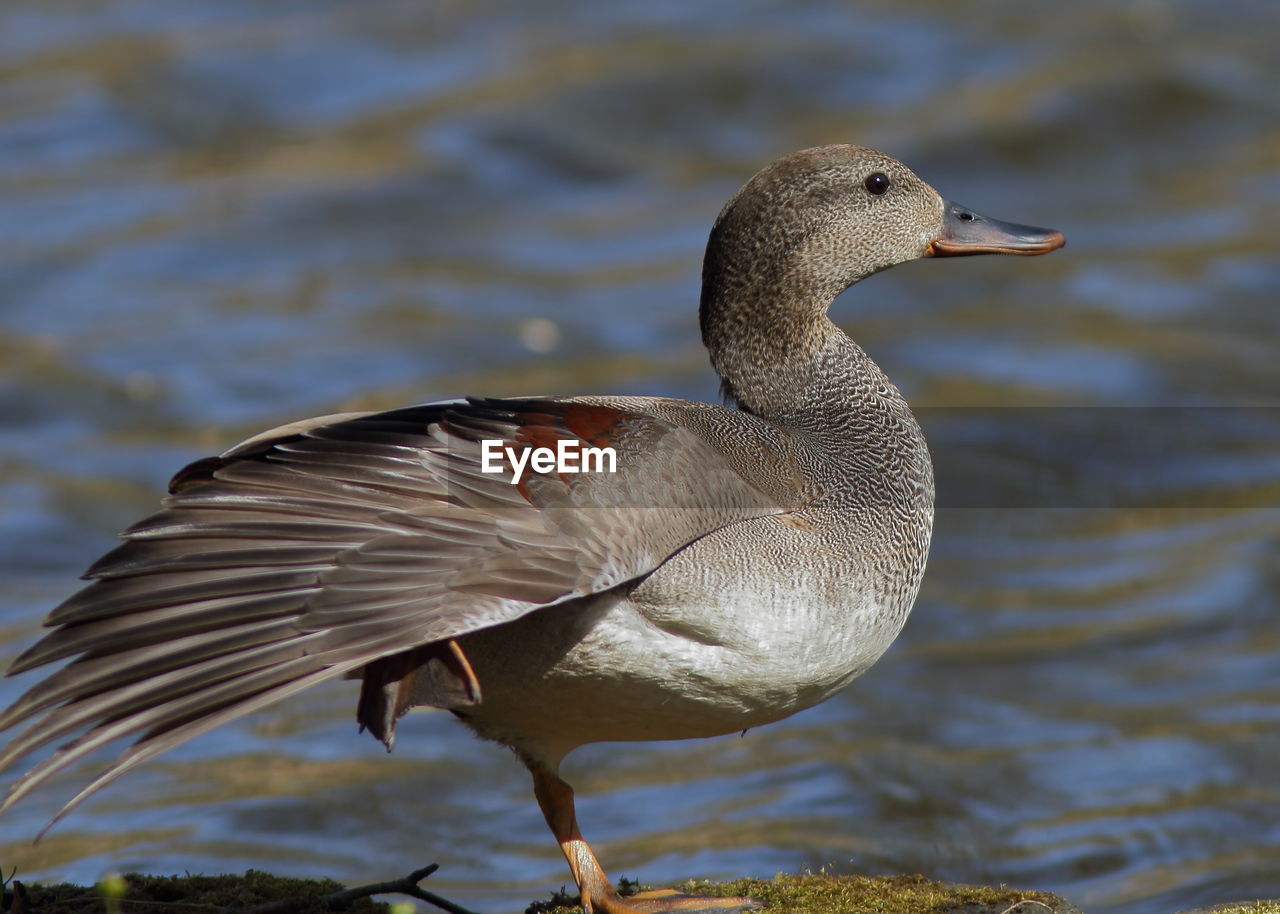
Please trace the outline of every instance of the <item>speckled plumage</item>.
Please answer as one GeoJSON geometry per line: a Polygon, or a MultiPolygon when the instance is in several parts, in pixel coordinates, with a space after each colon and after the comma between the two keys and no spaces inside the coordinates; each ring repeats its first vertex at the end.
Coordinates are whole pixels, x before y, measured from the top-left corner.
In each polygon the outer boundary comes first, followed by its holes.
{"type": "Polygon", "coordinates": [[[918,593],[930,539],[935,488],[925,440],[903,397],[867,355],[826,317],[840,291],[882,268],[932,254],[986,252],[1039,253],[1061,245],[1058,233],[996,223],[948,204],[898,161],[858,146],[832,146],[798,152],[762,170],[724,207],[707,244],[700,315],[703,340],[735,408],[676,400],[635,397],[456,401],[382,413],[324,417],[276,429],[178,473],[162,511],[125,532],[125,543],[90,568],[91,584],[50,614],[51,633],[16,661],[12,673],[71,658],[0,716],[0,727],[33,720],[0,757],[3,766],[41,745],[82,733],[14,785],[8,806],[73,761],[123,735],[136,743],[67,807],[149,757],[211,727],[335,675],[362,675],[359,721],[391,746],[397,716],[415,704],[449,708],[482,735],[514,748],[534,772],[537,795],[590,908],[612,911],[669,910],[678,902],[623,902],[614,895],[573,821],[572,792],[555,774],[563,755],[589,741],[706,737],[766,724],[823,700],[870,667],[897,636],[918,593]],[[480,442],[487,438],[526,448],[562,441],[617,448],[617,473],[535,474],[521,482],[480,471],[480,442]]]}

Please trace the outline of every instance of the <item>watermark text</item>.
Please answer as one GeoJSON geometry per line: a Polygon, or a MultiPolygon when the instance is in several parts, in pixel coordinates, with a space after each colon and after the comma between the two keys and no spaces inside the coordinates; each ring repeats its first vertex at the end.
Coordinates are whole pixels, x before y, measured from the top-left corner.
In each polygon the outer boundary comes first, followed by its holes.
{"type": "Polygon", "coordinates": [[[487,473],[501,473],[509,466],[512,472],[511,484],[518,484],[527,469],[537,473],[572,474],[598,472],[616,473],[617,456],[615,448],[585,446],[581,441],[563,438],[556,441],[556,448],[523,446],[511,447],[501,440],[482,440],[481,471],[487,473]]]}

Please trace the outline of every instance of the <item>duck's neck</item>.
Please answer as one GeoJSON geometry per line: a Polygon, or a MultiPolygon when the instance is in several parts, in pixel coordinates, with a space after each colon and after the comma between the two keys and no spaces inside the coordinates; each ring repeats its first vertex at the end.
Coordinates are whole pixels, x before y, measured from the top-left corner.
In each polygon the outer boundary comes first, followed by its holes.
{"type": "Polygon", "coordinates": [[[834,430],[843,414],[869,409],[906,410],[906,403],[885,375],[856,343],[830,321],[825,312],[833,297],[827,289],[804,290],[792,281],[786,285],[786,292],[756,288],[751,295],[705,282],[700,313],[703,338],[726,393],[742,408],[762,418],[795,427],[834,430]]]}
{"type": "Polygon", "coordinates": [[[701,315],[704,339],[727,392],[740,407],[805,439],[797,460],[813,486],[813,507],[826,506],[863,514],[873,505],[888,506],[892,524],[865,532],[867,536],[887,535],[894,543],[913,542],[919,571],[923,566],[933,511],[933,478],[929,453],[922,431],[900,392],[862,349],[825,316],[825,301],[808,320],[794,297],[773,300],[782,304],[771,308],[769,301],[704,297],[701,315]]]}

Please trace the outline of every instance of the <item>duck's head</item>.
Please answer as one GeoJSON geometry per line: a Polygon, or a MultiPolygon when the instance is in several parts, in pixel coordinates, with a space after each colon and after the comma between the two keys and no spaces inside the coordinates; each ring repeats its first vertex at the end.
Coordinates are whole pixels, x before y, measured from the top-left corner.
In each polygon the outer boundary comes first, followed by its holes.
{"type": "Polygon", "coordinates": [[[823,307],[856,281],[891,266],[924,257],[1000,253],[1032,255],[1056,250],[1066,242],[1061,232],[995,220],[947,200],[903,164],[882,152],[851,145],[833,145],[804,150],[785,157],[760,170],[724,207],[711,234],[703,278],[711,285],[773,286],[772,292],[801,293],[823,299],[823,307]]]}
{"type": "Polygon", "coordinates": [[[704,262],[701,319],[703,338],[728,391],[742,403],[778,400],[807,368],[788,369],[802,354],[814,357],[833,329],[824,314],[837,295],[857,281],[890,266],[925,257],[997,253],[1031,255],[1049,252],[1066,243],[1061,232],[995,220],[948,201],[898,160],[874,150],[850,145],[832,145],[800,151],[774,162],[755,175],[724,207],[712,230],[704,262]]]}

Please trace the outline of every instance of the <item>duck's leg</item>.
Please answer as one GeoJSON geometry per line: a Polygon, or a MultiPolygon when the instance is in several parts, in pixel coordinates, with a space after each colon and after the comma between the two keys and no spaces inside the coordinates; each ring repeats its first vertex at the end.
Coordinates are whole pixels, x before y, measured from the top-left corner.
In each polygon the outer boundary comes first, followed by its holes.
{"type": "Polygon", "coordinates": [[[579,888],[583,908],[587,911],[609,911],[605,900],[620,901],[594,854],[581,835],[576,820],[573,789],[568,784],[543,766],[531,766],[534,782],[535,794],[546,821],[558,841],[571,869],[573,877],[579,888]]]}
{"type": "Polygon", "coordinates": [[[642,893],[624,899],[616,892],[591,849],[582,837],[577,825],[573,789],[552,771],[534,763],[530,767],[534,780],[535,794],[548,824],[560,845],[579,889],[583,910],[600,914],[661,914],[665,912],[679,912],[691,914],[702,911],[718,914],[735,911],[756,910],[760,905],[750,899],[686,896],[666,890],[642,893]]]}

